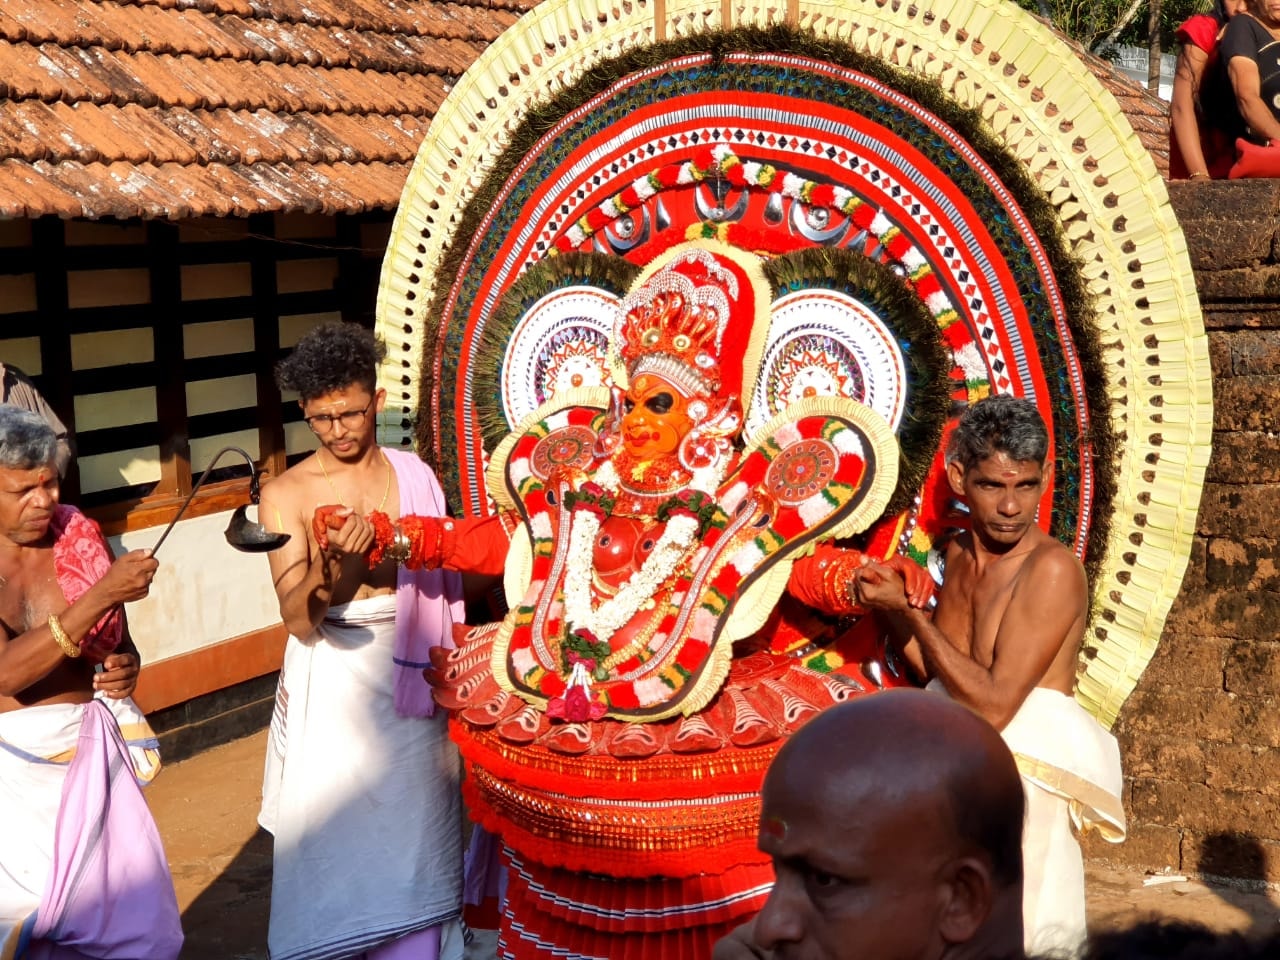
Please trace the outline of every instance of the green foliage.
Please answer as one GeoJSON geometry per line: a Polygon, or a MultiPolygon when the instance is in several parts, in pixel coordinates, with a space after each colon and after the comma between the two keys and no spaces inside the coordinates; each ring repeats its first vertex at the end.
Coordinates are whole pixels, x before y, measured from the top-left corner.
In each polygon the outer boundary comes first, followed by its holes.
{"type": "MultiPolygon", "coordinates": [[[[1051,21],[1058,29],[1090,50],[1105,56],[1105,52],[1095,49],[1111,32],[1130,7],[1132,0],[1016,0],[1018,5],[1051,21]]],[[[1161,50],[1172,51],[1176,43],[1173,31],[1192,14],[1208,11],[1212,0],[1162,0],[1160,7],[1161,50]]],[[[1148,32],[1149,2],[1144,1],[1133,18],[1121,33],[1117,41],[1120,45],[1132,45],[1144,48],[1149,46],[1148,32]]]]}

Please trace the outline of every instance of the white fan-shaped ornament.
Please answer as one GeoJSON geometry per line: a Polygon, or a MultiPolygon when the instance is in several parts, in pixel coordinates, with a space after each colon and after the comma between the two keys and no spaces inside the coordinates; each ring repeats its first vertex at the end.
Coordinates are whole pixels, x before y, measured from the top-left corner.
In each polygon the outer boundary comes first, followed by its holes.
{"type": "Polygon", "coordinates": [[[586,387],[611,386],[608,360],[608,342],[621,299],[605,290],[584,285],[568,287],[553,291],[540,298],[521,318],[513,331],[504,356],[502,370],[502,404],[508,423],[519,424],[533,411],[565,390],[586,387]]]}
{"type": "Polygon", "coordinates": [[[773,303],[769,339],[746,419],[746,432],[749,437],[770,419],[796,401],[816,396],[841,396],[864,404],[880,415],[896,433],[906,405],[906,363],[895,338],[873,310],[850,295],[820,288],[789,293],[773,303]]]}

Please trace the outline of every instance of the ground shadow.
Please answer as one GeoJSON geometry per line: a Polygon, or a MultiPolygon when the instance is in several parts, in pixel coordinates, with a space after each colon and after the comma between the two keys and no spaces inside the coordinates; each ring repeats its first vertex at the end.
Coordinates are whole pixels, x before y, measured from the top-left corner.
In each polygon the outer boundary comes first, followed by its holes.
{"type": "Polygon", "coordinates": [[[1251,936],[1273,936],[1280,930],[1280,911],[1266,893],[1271,876],[1267,850],[1256,838],[1247,834],[1224,832],[1207,835],[1201,842],[1197,864],[1198,871],[1206,880],[1212,892],[1225,902],[1245,912],[1250,917],[1250,925],[1245,932],[1251,936]]]}
{"type": "Polygon", "coordinates": [[[186,939],[180,960],[265,960],[272,871],[272,836],[260,827],[216,879],[191,903],[181,917],[186,939]]]}

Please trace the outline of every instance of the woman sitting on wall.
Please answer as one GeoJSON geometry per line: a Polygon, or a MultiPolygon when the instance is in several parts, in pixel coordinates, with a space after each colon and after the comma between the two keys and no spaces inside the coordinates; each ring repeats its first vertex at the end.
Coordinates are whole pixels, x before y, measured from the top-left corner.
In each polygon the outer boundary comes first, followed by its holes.
{"type": "Polygon", "coordinates": [[[1227,176],[1234,159],[1234,143],[1244,130],[1224,64],[1219,55],[1219,45],[1230,19],[1247,8],[1245,0],[1215,0],[1211,13],[1193,15],[1178,28],[1176,35],[1181,44],[1173,85],[1170,132],[1170,179],[1219,179],[1227,176]]]}
{"type": "Polygon", "coordinates": [[[1237,160],[1230,172],[1231,178],[1280,176],[1280,0],[1248,0],[1246,14],[1233,18],[1223,37],[1220,56],[1226,64],[1239,109],[1247,128],[1245,136],[1237,141],[1237,160]]]}

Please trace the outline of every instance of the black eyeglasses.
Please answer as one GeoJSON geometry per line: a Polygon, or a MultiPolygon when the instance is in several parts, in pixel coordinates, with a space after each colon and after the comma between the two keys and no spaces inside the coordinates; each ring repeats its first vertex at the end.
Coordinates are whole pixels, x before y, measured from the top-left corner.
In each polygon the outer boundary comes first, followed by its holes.
{"type": "Polygon", "coordinates": [[[325,414],[319,414],[303,418],[311,430],[317,435],[326,434],[331,431],[335,422],[341,422],[345,429],[354,430],[362,426],[369,411],[373,404],[373,399],[364,409],[345,411],[337,415],[325,414]]]}

